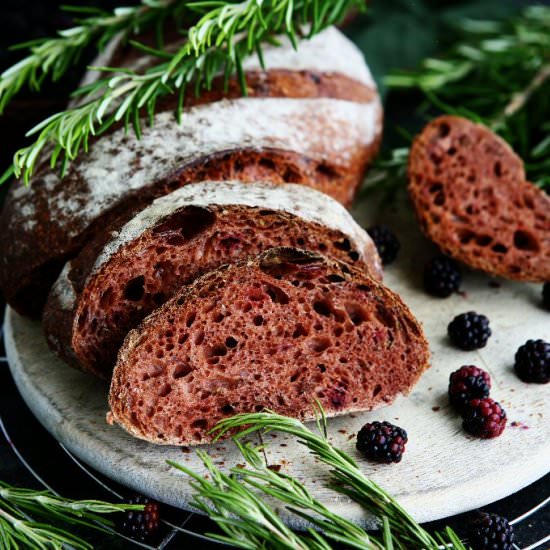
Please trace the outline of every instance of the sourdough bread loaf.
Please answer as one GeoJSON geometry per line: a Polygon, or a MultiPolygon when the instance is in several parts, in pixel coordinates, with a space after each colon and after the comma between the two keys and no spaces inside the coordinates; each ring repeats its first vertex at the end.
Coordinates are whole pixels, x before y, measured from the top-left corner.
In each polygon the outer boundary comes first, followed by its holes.
{"type": "Polygon", "coordinates": [[[298,246],[356,266],[376,278],[381,277],[381,266],[375,246],[364,230],[358,226],[343,206],[323,193],[301,185],[260,183],[247,184],[237,181],[190,184],[156,200],[128,223],[101,247],[91,242],[62,273],[53,288],[45,309],[43,323],[48,342],[57,354],[84,370],[105,378],[110,378],[119,348],[129,330],[136,327],[143,318],[198,276],[228,262],[256,254],[276,246],[298,246]]]}
{"type": "MultiPolygon", "coordinates": [[[[89,152],[71,164],[63,178],[49,168],[47,158],[43,161],[29,186],[13,185],[6,200],[0,221],[0,285],[9,303],[20,313],[37,316],[41,311],[48,291],[66,261],[76,255],[82,246],[106,228],[119,226],[154,199],[190,182],[205,180],[236,179],[246,182],[262,180],[299,183],[322,190],[346,205],[350,203],[380,140],[382,111],[374,83],[359,51],[338,30],[330,29],[311,40],[301,43],[297,53],[285,39],[281,48],[267,48],[265,52],[266,70],[262,70],[253,58],[245,64],[248,96],[244,97],[234,80],[226,90],[218,79],[212,90],[198,97],[189,94],[188,105],[180,125],[173,116],[174,98],[161,103],[152,128],[145,123],[141,140],[117,127],[92,143],[89,152]]],[[[147,62],[133,59],[132,63],[146,66],[147,62]]]]}
{"type": "Polygon", "coordinates": [[[428,348],[420,325],[400,298],[380,283],[347,264],[331,260],[317,254],[294,249],[278,248],[249,259],[223,266],[199,278],[146,318],[139,327],[129,333],[120,352],[114,372],[109,399],[111,412],[108,417],[136,437],[159,444],[197,444],[212,441],[208,432],[220,419],[242,412],[260,411],[265,408],[305,420],[313,418],[312,405],[317,398],[329,416],[370,409],[389,403],[400,393],[408,393],[428,364],[428,348]]]}
{"type": "Polygon", "coordinates": [[[414,141],[409,158],[409,192],[423,231],[445,253],[477,269],[509,279],[544,282],[550,280],[550,196],[525,179],[524,164],[506,142],[485,127],[460,117],[443,116],[428,124],[414,141]]]}

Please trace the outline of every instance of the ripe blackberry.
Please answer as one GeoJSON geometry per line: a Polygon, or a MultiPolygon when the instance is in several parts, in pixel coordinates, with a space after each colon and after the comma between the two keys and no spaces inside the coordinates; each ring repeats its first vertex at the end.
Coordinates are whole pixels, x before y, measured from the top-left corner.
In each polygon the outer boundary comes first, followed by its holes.
{"type": "Polygon", "coordinates": [[[519,347],[515,355],[515,361],[514,368],[517,375],[523,382],[544,384],[550,382],[550,344],[541,339],[536,340],[528,340],[526,343],[519,347]]]}
{"type": "Polygon", "coordinates": [[[356,448],[368,458],[375,461],[385,463],[400,462],[408,439],[406,431],[386,421],[382,422],[375,421],[375,422],[365,424],[358,433],[357,438],[356,448]]]}
{"type": "Polygon", "coordinates": [[[485,316],[471,311],[459,315],[454,318],[448,326],[448,334],[452,343],[457,347],[463,350],[472,350],[484,347],[488,339],[491,335],[491,330],[489,327],[489,319],[485,316]]]}
{"type": "Polygon", "coordinates": [[[470,401],[463,411],[462,415],[463,421],[463,428],[470,434],[483,439],[488,439],[497,437],[503,432],[506,425],[507,419],[506,413],[499,403],[490,398],[484,398],[482,399],[474,399],[470,401]]]}
{"type": "Polygon", "coordinates": [[[424,269],[424,288],[431,295],[444,298],[449,296],[454,292],[458,291],[462,280],[460,268],[456,262],[449,258],[444,256],[438,256],[430,260],[426,265],[424,269]]]}
{"type": "Polygon", "coordinates": [[[473,550],[512,550],[514,538],[513,526],[510,525],[506,519],[496,514],[491,514],[483,512],[479,512],[475,518],[471,520],[468,526],[468,540],[469,544],[473,550]]]}
{"type": "Polygon", "coordinates": [[[451,405],[459,412],[463,411],[472,399],[478,399],[488,397],[490,392],[491,382],[489,374],[485,371],[473,365],[463,366],[450,375],[448,393],[451,405]]]}
{"type": "Polygon", "coordinates": [[[546,282],[543,286],[542,293],[542,304],[544,308],[550,311],[550,282],[546,282]]]}
{"type": "Polygon", "coordinates": [[[120,523],[120,531],[127,536],[135,540],[144,542],[150,539],[157,531],[159,527],[160,513],[160,504],[141,495],[136,496],[127,500],[127,504],[136,504],[145,505],[143,511],[137,510],[130,510],[125,512],[123,518],[120,523]]]}
{"type": "Polygon", "coordinates": [[[375,225],[367,229],[368,234],[372,239],[377,249],[383,264],[386,265],[391,263],[395,260],[400,249],[400,244],[394,233],[387,227],[383,225],[375,225]]]}

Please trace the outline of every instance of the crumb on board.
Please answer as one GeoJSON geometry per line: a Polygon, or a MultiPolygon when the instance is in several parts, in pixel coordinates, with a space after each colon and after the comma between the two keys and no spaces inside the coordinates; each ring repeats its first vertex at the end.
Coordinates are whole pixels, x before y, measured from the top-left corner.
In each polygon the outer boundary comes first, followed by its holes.
{"type": "Polygon", "coordinates": [[[433,406],[432,409],[432,411],[437,412],[442,408],[439,406],[433,406]]]}

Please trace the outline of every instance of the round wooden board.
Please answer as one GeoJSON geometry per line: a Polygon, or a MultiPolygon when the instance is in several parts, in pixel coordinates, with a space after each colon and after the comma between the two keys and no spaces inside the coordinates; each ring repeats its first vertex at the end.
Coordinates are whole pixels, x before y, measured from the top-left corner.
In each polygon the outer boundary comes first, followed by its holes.
{"type": "MultiPolygon", "coordinates": [[[[391,406],[373,412],[346,416],[329,421],[330,438],[338,446],[357,457],[366,474],[392,494],[421,522],[434,520],[476,508],[513,493],[547,473],[550,468],[550,434],[548,385],[525,385],[514,375],[512,367],[515,350],[528,338],[550,338],[550,315],[540,307],[540,285],[493,281],[479,273],[467,272],[463,286],[464,293],[444,300],[427,297],[421,286],[422,265],[435,249],[423,239],[411,215],[395,212],[384,212],[384,221],[396,230],[403,244],[398,261],[386,269],[385,283],[401,294],[424,325],[432,350],[432,366],[408,398],[400,398],[391,406]],[[468,436],[462,431],[459,417],[450,409],[446,395],[449,373],[464,364],[475,364],[489,371],[493,379],[492,397],[504,406],[508,414],[508,425],[502,436],[494,440],[479,440],[468,436]],[[355,449],[355,436],[362,424],[375,419],[391,421],[406,429],[410,437],[402,463],[393,465],[374,465],[360,458],[355,449]],[[486,348],[473,352],[459,352],[448,345],[446,326],[454,315],[473,309],[490,317],[493,334],[486,348]]],[[[81,459],[113,479],[161,501],[183,508],[189,508],[190,490],[185,476],[167,465],[166,459],[179,461],[199,471],[204,471],[192,450],[173,447],[158,447],[133,438],[118,427],[106,425],[107,385],[66,366],[49,352],[39,324],[24,319],[7,309],[5,335],[8,358],[15,381],[29,407],[49,431],[81,459]]],[[[268,437],[267,460],[303,481],[317,498],[341,514],[358,522],[369,524],[369,519],[358,506],[326,489],[327,469],[309,457],[303,447],[280,435],[268,437]]],[[[207,447],[217,465],[227,468],[243,461],[230,442],[207,447]]],[[[354,212],[361,223],[374,219],[364,204],[354,212]]],[[[300,521],[282,512],[291,524],[299,527],[300,521]]]]}

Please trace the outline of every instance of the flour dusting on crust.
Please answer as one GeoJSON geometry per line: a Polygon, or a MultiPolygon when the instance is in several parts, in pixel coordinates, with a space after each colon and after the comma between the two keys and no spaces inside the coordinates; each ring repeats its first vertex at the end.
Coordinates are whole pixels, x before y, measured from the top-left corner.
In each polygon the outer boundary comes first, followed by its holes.
{"type": "MultiPolygon", "coordinates": [[[[187,185],[154,201],[151,205],[139,213],[121,229],[117,236],[108,243],[97,259],[91,273],[95,273],[117,250],[160,222],[164,218],[186,206],[197,206],[201,207],[237,205],[264,208],[287,212],[309,221],[340,231],[349,237],[365,261],[369,258],[379,258],[374,251],[374,244],[368,235],[355,221],[342,205],[327,195],[311,188],[297,184],[287,184],[275,185],[267,182],[245,183],[237,181],[210,181],[187,185]]],[[[381,272],[381,267],[379,263],[376,268],[381,272]]]]}

